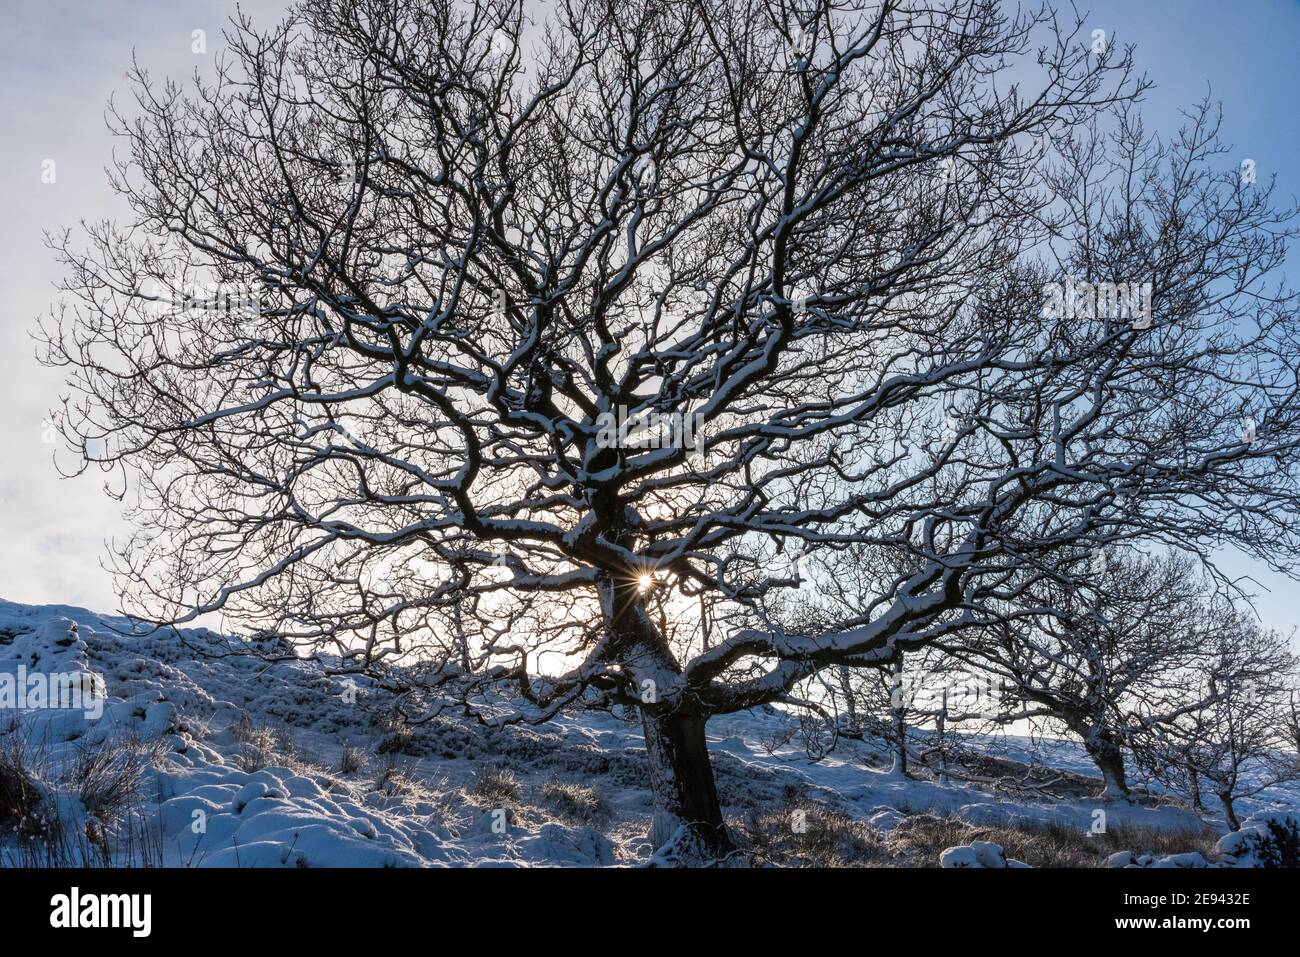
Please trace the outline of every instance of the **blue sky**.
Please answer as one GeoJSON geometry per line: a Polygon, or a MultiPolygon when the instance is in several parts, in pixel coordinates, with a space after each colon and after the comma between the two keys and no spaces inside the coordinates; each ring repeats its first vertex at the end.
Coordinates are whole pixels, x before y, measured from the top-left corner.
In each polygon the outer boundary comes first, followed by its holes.
{"type": "MultiPolygon", "coordinates": [[[[28,603],[79,604],[106,611],[116,607],[108,574],[99,568],[105,539],[122,529],[115,504],[103,495],[96,475],[61,482],[51,463],[52,446],[42,443],[42,420],[59,395],[59,374],[37,367],[28,330],[50,301],[58,271],[42,243],[42,231],[118,214],[102,173],[114,146],[102,119],[108,95],[126,91],[124,75],[134,49],[155,75],[185,76],[208,63],[221,44],[219,31],[235,5],[221,0],[44,0],[8,5],[1,24],[5,62],[0,66],[0,112],[6,119],[6,149],[0,152],[0,188],[5,213],[0,255],[6,292],[0,335],[0,597],[28,603]],[[207,54],[192,52],[192,30],[207,30],[207,54]],[[42,162],[55,160],[56,182],[42,183],[42,162]]],[[[1105,29],[1114,42],[1136,44],[1138,65],[1157,85],[1147,96],[1148,128],[1166,131],[1178,125],[1178,111],[1210,92],[1225,106],[1224,136],[1239,157],[1255,159],[1260,179],[1275,175],[1283,198],[1300,195],[1300,72],[1296,68],[1300,31],[1299,0],[1241,0],[1232,4],[1205,0],[1109,0],[1085,5],[1087,30],[1105,29]]],[[[1265,623],[1287,628],[1300,626],[1298,589],[1278,576],[1260,575],[1273,592],[1260,595],[1259,607],[1265,623]]],[[[253,0],[242,8],[264,23],[283,9],[279,0],[253,0]]],[[[1300,250],[1295,250],[1288,269],[1292,284],[1300,283],[1300,250]]]]}

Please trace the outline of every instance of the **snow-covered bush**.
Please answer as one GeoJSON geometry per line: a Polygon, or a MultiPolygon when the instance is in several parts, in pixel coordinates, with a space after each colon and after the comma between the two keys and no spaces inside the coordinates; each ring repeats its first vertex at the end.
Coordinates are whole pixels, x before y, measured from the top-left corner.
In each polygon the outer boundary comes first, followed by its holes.
{"type": "Polygon", "coordinates": [[[1216,852],[1221,855],[1224,866],[1240,867],[1291,868],[1300,866],[1300,813],[1270,811],[1253,815],[1244,822],[1241,829],[1225,835],[1216,846],[1216,852]]]}
{"type": "Polygon", "coordinates": [[[1253,815],[1237,830],[1223,836],[1214,847],[1213,860],[1207,860],[1201,853],[1191,852],[1159,856],[1149,854],[1137,855],[1130,851],[1122,851],[1109,855],[1106,864],[1112,868],[1182,868],[1186,867],[1291,868],[1300,866],[1300,814],[1292,812],[1270,811],[1253,815]]]}

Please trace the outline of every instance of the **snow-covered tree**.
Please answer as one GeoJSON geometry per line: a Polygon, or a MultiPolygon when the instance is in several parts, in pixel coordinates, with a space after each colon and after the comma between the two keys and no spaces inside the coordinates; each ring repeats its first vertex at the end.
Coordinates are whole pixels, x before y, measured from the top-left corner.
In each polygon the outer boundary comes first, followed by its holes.
{"type": "MultiPolygon", "coordinates": [[[[907,777],[913,752],[924,762],[933,754],[941,777],[946,774],[947,736],[954,724],[976,720],[982,724],[997,717],[1001,710],[1000,691],[990,675],[932,645],[896,655],[892,661],[877,668],[855,668],[839,664],[806,681],[799,700],[824,701],[839,717],[843,733],[855,738],[872,737],[887,745],[891,755],[891,772],[907,777]]],[[[782,631],[815,631],[826,622],[837,622],[867,614],[876,600],[910,571],[897,551],[855,544],[806,563],[806,576],[814,585],[798,593],[799,601],[765,602],[762,618],[782,631]]]]}
{"type": "Polygon", "coordinates": [[[1189,662],[1199,659],[1216,631],[1196,565],[1190,558],[1173,552],[1152,557],[1125,549],[1085,551],[1074,561],[1065,561],[1056,576],[1043,576],[1022,592],[1018,609],[1009,610],[989,633],[987,641],[970,642],[960,651],[999,675],[1010,699],[1024,705],[1013,713],[1016,719],[1045,718],[1059,723],[1080,741],[1102,775],[1104,799],[1128,799],[1124,752],[1132,738],[1153,724],[1175,719],[1187,707],[1185,679],[1189,662]]]}
{"type": "Polygon", "coordinates": [[[517,0],[302,0],[279,26],[261,31],[240,14],[216,79],[187,89],[135,72],[135,103],[113,114],[125,148],[113,181],[134,215],[53,240],[68,268],[65,295],[42,326],[49,362],[67,369],[70,392],[58,422],[85,466],[116,470],[141,534],[119,550],[126,611],[176,622],[217,610],[331,658],[340,673],[424,657],[429,683],[408,696],[434,710],[456,697],[492,721],[544,721],[569,706],[616,701],[641,709],[656,816],[653,837],[689,860],[729,849],[705,740],[708,717],[774,701],[826,667],[887,667],[899,654],[986,624],[1027,572],[1086,542],[1143,537],[1209,553],[1225,539],[1280,566],[1297,553],[1298,356],[1294,298],[1271,284],[1291,229],[1265,181],[1243,183],[1204,112],[1168,144],[1145,135],[1122,106],[1142,90],[1127,50],[1092,44],[1082,23],[1052,11],[1010,12],[993,0],[860,4],[851,0],[556,0],[529,26],[517,0]],[[793,632],[764,620],[763,596],[800,586],[784,558],[859,543],[896,550],[907,562],[861,611],[793,632]],[[494,711],[485,695],[504,682],[520,707],[494,711]]]}
{"type": "Polygon", "coordinates": [[[1235,802],[1283,782],[1300,780],[1300,756],[1294,750],[1288,733],[1289,689],[1297,674],[1297,660],[1285,635],[1262,629],[1247,614],[1231,612],[1218,616],[1217,627],[1199,659],[1187,671],[1186,705],[1175,719],[1151,722],[1151,740],[1136,750],[1141,762],[1158,778],[1176,786],[1201,806],[1203,788],[1216,798],[1232,831],[1240,828],[1235,802]]]}

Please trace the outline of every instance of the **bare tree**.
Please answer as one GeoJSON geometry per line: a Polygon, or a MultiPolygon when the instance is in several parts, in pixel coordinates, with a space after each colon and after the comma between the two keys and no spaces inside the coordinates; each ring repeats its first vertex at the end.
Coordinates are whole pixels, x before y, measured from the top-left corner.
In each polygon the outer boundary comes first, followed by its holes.
{"type": "Polygon", "coordinates": [[[950,736],[955,726],[977,722],[992,728],[1000,714],[1000,691],[991,675],[981,673],[930,645],[906,655],[900,653],[890,665],[863,670],[837,665],[807,682],[799,697],[786,703],[797,706],[805,702],[823,702],[840,717],[840,734],[857,740],[875,739],[888,746],[890,773],[910,778],[913,760],[935,768],[939,778],[946,781],[949,771],[950,736]]]}
{"type": "Polygon", "coordinates": [[[1284,782],[1300,779],[1300,756],[1292,751],[1286,725],[1289,707],[1289,686],[1296,676],[1297,662],[1284,635],[1261,629],[1246,614],[1225,615],[1201,661],[1202,667],[1188,670],[1188,704],[1176,720],[1153,722],[1151,742],[1136,751],[1140,760],[1153,775],[1182,789],[1200,807],[1202,787],[1207,787],[1218,800],[1228,826],[1235,831],[1240,825],[1234,802],[1284,782]]]}
{"type": "MultiPolygon", "coordinates": [[[[1002,688],[990,672],[972,666],[970,656],[955,656],[937,645],[925,645],[907,654],[901,652],[885,665],[857,670],[841,664],[805,682],[799,699],[789,704],[823,700],[846,719],[846,733],[858,739],[869,735],[887,744],[892,754],[890,772],[907,777],[914,752],[922,763],[936,756],[941,779],[948,776],[948,735],[953,724],[977,722],[991,730],[1003,716],[1002,688]]],[[[818,633],[834,623],[866,616],[881,597],[890,594],[896,583],[919,570],[912,555],[895,548],[856,542],[848,545],[838,544],[821,555],[800,557],[800,590],[792,596],[780,591],[761,601],[761,617],[771,628],[788,633],[818,633]]]]}
{"type": "Polygon", "coordinates": [[[1013,717],[1019,719],[1046,718],[1060,723],[1079,739],[1102,775],[1104,799],[1126,799],[1130,796],[1123,751],[1132,738],[1154,724],[1175,720],[1188,707],[1185,678],[1189,664],[1201,656],[1216,630],[1216,618],[1210,614],[1198,570],[1192,559],[1173,553],[1152,557],[1122,549],[1092,549],[1064,562],[1056,577],[1043,576],[1019,596],[1020,609],[1009,610],[990,632],[988,641],[969,641],[956,652],[999,674],[1010,699],[1025,704],[1013,717]]]}
{"type": "Polygon", "coordinates": [[[113,179],[134,217],[53,240],[69,271],[65,294],[42,328],[49,363],[66,367],[71,391],[58,420],[84,466],[115,470],[141,533],[118,550],[127,612],[180,622],[216,609],[334,659],[341,673],[423,658],[431,678],[409,696],[429,712],[459,700],[486,720],[541,722],[570,706],[617,701],[641,708],[655,812],[652,838],[690,860],[730,848],[708,758],[707,718],[774,700],[827,666],[873,667],[995,616],[1004,586],[1083,540],[1146,537],[1209,553],[1225,539],[1280,566],[1296,551],[1297,375],[1294,299],[1268,285],[1285,252],[1290,214],[1224,164],[1204,115],[1171,144],[1110,134],[1136,125],[1112,109],[1142,92],[1128,52],[1050,11],[1008,13],[995,1],[560,0],[527,31],[518,1],[304,0],[270,31],[237,18],[218,79],[186,90],[135,71],[135,105],[113,112],[126,149],[113,179]],[[798,582],[769,563],[775,548],[833,549],[859,542],[904,553],[908,567],[860,612],[795,634],[764,620],[762,597],[798,582]],[[1123,296],[1083,294],[1074,280],[1125,284],[1123,296]],[[505,681],[519,706],[503,710],[487,692],[505,681]]]}

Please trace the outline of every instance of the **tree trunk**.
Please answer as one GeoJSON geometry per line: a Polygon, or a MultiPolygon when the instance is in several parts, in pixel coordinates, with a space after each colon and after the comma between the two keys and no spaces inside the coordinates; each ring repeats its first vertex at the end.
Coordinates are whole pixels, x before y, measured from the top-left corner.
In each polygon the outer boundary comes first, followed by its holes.
{"type": "Polygon", "coordinates": [[[837,669],[840,688],[845,698],[845,704],[849,722],[849,730],[854,736],[862,734],[860,718],[857,712],[855,699],[850,678],[850,670],[846,667],[842,666],[837,669]]]}
{"type": "Polygon", "coordinates": [[[1199,775],[1195,767],[1188,766],[1187,771],[1189,783],[1189,788],[1194,810],[1201,811],[1204,809],[1201,797],[1201,793],[1199,775]]]}
{"type": "Polygon", "coordinates": [[[894,668],[894,678],[891,693],[891,705],[895,751],[892,768],[890,773],[908,778],[908,758],[906,746],[907,728],[905,707],[907,703],[902,688],[903,659],[901,654],[894,668]]]}
{"type": "Polygon", "coordinates": [[[1100,771],[1103,779],[1103,791],[1097,796],[1104,800],[1129,800],[1130,794],[1126,777],[1122,748],[1113,739],[1105,734],[1085,736],[1084,741],[1087,752],[1100,771]]]}
{"type": "Polygon", "coordinates": [[[944,785],[949,784],[945,737],[948,706],[948,696],[946,688],[943,692],[941,708],[936,718],[936,740],[940,767],[939,784],[944,785]]]}
{"type": "Polygon", "coordinates": [[[629,671],[635,692],[641,695],[640,706],[654,814],[650,836],[657,862],[688,865],[714,862],[734,849],[724,823],[717,794],[705,734],[707,715],[677,694],[664,699],[664,677],[680,675],[680,668],[662,634],[652,623],[636,579],[601,575],[597,580],[612,653],[629,671]]]}
{"type": "Polygon", "coordinates": [[[643,707],[642,715],[647,751],[654,815],[650,840],[669,862],[689,865],[715,861],[734,849],[724,823],[716,790],[705,734],[706,717],[691,713],[666,713],[643,707]]]}
{"type": "Polygon", "coordinates": [[[1233,798],[1230,792],[1220,792],[1218,795],[1225,814],[1225,818],[1228,826],[1231,831],[1236,831],[1240,830],[1240,823],[1235,811],[1233,798]]]}
{"type": "Polygon", "coordinates": [[[909,777],[908,758],[906,744],[907,725],[903,713],[900,709],[895,711],[894,729],[895,745],[895,751],[891,773],[905,777],[909,777]]]}

